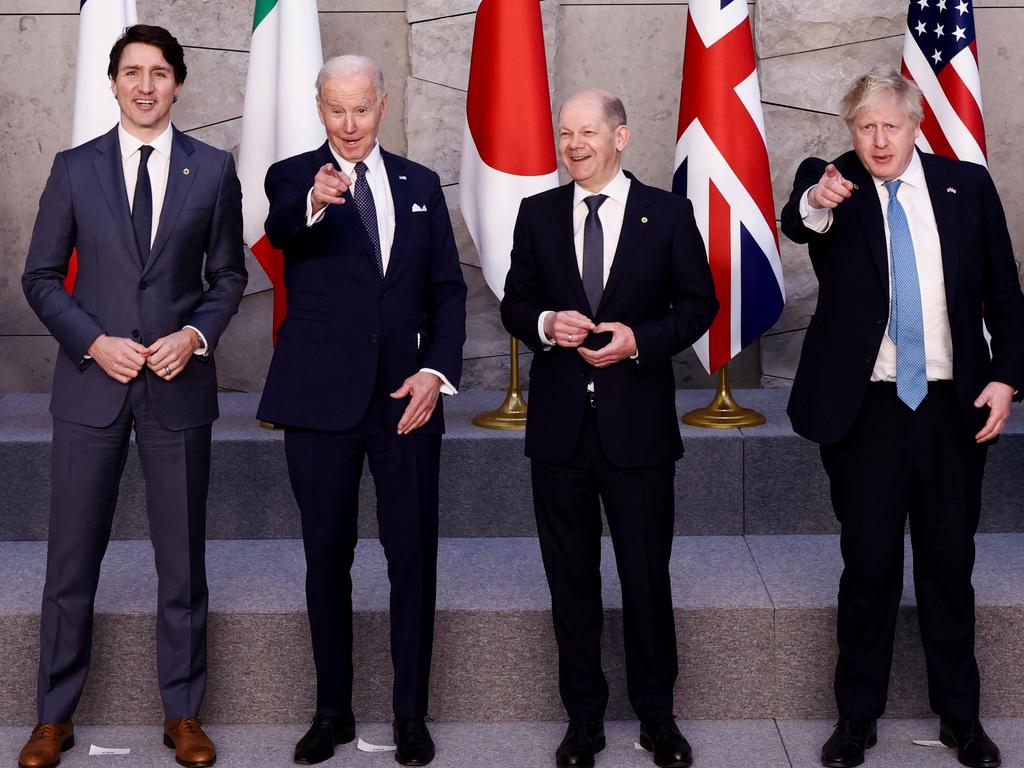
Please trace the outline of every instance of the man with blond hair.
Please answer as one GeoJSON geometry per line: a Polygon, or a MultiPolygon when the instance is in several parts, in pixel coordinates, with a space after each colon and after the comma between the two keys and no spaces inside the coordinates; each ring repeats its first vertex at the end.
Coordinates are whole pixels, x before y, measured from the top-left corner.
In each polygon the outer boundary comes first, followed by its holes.
{"type": "Polygon", "coordinates": [[[844,568],[839,587],[837,626],[839,652],[834,682],[840,721],[821,751],[822,764],[834,768],[859,765],[877,737],[876,720],[885,709],[897,614],[903,585],[904,527],[909,515],[919,624],[926,657],[930,705],[940,717],[940,737],[964,765],[985,768],[1000,765],[1000,753],[979,721],[980,678],[974,651],[974,594],[971,582],[987,445],[1004,429],[1014,393],[1024,382],[1024,306],[1003,209],[986,168],[914,150],[923,114],[920,89],[897,72],[878,69],[859,78],[842,99],[842,111],[854,149],[830,162],[811,157],[799,166],[791,197],[782,214],[782,229],[793,241],[806,244],[819,284],[818,306],[807,331],[788,409],[795,431],[819,444],[840,528],[844,568]],[[983,334],[983,319],[992,336],[991,353],[983,334]]]}

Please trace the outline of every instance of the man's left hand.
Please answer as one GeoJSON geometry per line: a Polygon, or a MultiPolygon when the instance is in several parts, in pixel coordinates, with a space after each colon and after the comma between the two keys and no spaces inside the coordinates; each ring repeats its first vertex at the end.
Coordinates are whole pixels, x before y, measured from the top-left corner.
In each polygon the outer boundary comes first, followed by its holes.
{"type": "Polygon", "coordinates": [[[616,322],[601,323],[591,330],[590,334],[597,334],[610,331],[612,335],[611,342],[596,350],[592,350],[584,347],[579,347],[578,351],[585,361],[595,367],[600,368],[606,367],[632,356],[638,352],[634,334],[631,328],[624,324],[616,322]]]}
{"type": "Polygon", "coordinates": [[[436,375],[425,371],[421,371],[407,378],[399,389],[389,395],[394,399],[412,397],[397,426],[397,434],[406,435],[422,426],[429,420],[436,406],[442,384],[441,379],[436,375]]]}
{"type": "Polygon", "coordinates": [[[190,361],[194,353],[202,346],[197,333],[187,328],[162,337],[148,347],[149,355],[146,365],[163,380],[170,381],[177,377],[190,361]]]}
{"type": "Polygon", "coordinates": [[[988,384],[974,402],[975,408],[981,408],[987,405],[990,409],[990,414],[983,428],[975,435],[976,443],[982,443],[994,439],[1002,432],[1009,417],[1011,404],[1014,391],[1012,387],[1001,382],[992,381],[988,384]]]}

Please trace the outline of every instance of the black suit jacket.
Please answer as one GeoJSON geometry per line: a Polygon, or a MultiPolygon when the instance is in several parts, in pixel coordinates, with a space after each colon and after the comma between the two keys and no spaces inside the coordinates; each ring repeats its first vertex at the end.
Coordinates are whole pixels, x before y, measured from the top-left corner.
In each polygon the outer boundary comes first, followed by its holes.
{"type": "MultiPolygon", "coordinates": [[[[816,310],[808,327],[788,409],[795,431],[817,443],[837,443],[851,429],[865,395],[889,315],[890,294],[883,214],[871,177],[852,150],[833,161],[842,175],[860,187],[833,211],[833,224],[823,235],[804,228],[799,210],[801,196],[819,180],[828,162],[815,158],[805,160],[798,169],[791,197],[782,212],[782,231],[793,241],[806,244],[820,288],[816,310]]],[[[1024,383],[1024,305],[1002,205],[988,171],[981,166],[921,152],[921,159],[938,230],[953,354],[953,380],[972,436],[984,423],[989,411],[972,406],[986,383],[996,380],[1019,389],[1024,383]],[[983,334],[983,317],[992,337],[991,356],[983,334]]]]}
{"type": "MultiPolygon", "coordinates": [[[[460,380],[465,329],[465,302],[467,294],[446,204],[437,173],[404,158],[381,151],[395,207],[395,233],[387,271],[382,281],[376,266],[371,244],[349,191],[344,204],[329,206],[323,219],[312,227],[306,227],[306,198],[318,169],[329,162],[338,166],[326,142],[316,150],[277,162],[268,171],[265,185],[270,204],[265,230],[273,246],[284,250],[287,307],[258,412],[259,418],[279,425],[335,431],[351,429],[363,418],[376,387],[387,394],[397,389],[407,377],[424,367],[442,372],[456,388],[460,380]]],[[[391,400],[387,400],[386,427],[395,428],[409,400],[391,400]]],[[[443,409],[440,402],[429,421],[417,431],[424,434],[444,432],[443,409]]]]}
{"type": "Polygon", "coordinates": [[[703,241],[695,222],[691,204],[685,198],[643,184],[632,177],[620,238],[600,305],[591,318],[596,322],[621,322],[633,329],[640,356],[600,369],[589,366],[575,349],[556,347],[543,351],[536,324],[543,310],[574,310],[591,317],[575,254],[572,225],[573,183],[524,199],[516,222],[510,268],[501,305],[502,321],[509,332],[536,350],[531,366],[526,441],[526,455],[536,459],[558,462],[567,460],[576,448],[587,400],[587,383],[594,381],[598,425],[602,446],[609,461],[620,467],[651,466],[676,461],[683,453],[676,413],[672,356],[694,343],[709,327],[718,307],[703,241]]]}
{"type": "Polygon", "coordinates": [[[42,196],[22,281],[30,305],[62,347],[55,366],[51,411],[56,418],[96,427],[107,427],[119,413],[129,389],[83,358],[90,344],[102,334],[131,338],[146,345],[189,324],[203,332],[212,355],[196,357],[170,382],[146,368],[142,370],[157,419],[167,428],[177,430],[210,423],[218,416],[217,383],[212,352],[240,302],[247,278],[242,241],[241,192],[231,155],[174,130],[167,186],[155,239],[147,262],[142,265],[135,237],[124,179],[117,127],[101,137],[57,154],[42,196]],[[62,285],[73,249],[77,249],[78,270],[73,297],[62,285]]]}

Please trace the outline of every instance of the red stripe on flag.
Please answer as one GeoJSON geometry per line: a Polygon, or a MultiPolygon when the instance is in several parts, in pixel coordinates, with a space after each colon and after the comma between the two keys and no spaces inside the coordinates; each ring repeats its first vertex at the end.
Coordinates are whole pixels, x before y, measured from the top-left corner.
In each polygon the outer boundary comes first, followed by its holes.
{"type": "Polygon", "coordinates": [[[708,258],[720,307],[709,333],[709,362],[712,374],[727,363],[731,356],[731,306],[732,284],[731,269],[732,265],[731,244],[731,210],[728,202],[712,181],[709,185],[709,229],[708,258]]]}
{"type": "Polygon", "coordinates": [[[939,84],[953,108],[966,128],[974,138],[981,150],[983,155],[987,157],[983,115],[973,95],[953,66],[949,64],[939,72],[937,79],[939,84]]]}
{"type": "Polygon", "coordinates": [[[75,284],[78,270],[78,264],[77,249],[73,249],[71,256],[68,263],[66,275],[63,284],[65,289],[69,295],[73,294],[75,284]]]}
{"type": "Polygon", "coordinates": [[[286,291],[283,278],[284,268],[284,256],[282,251],[273,247],[265,234],[251,248],[253,254],[271,281],[273,289],[273,318],[272,325],[274,344],[276,345],[279,328],[285,317],[287,308],[286,291]]]}
{"type": "Polygon", "coordinates": [[[467,99],[467,120],[478,153],[488,166],[506,173],[525,176],[539,176],[557,170],[551,130],[552,120],[540,6],[537,0],[483,0],[477,12],[467,99]]]}

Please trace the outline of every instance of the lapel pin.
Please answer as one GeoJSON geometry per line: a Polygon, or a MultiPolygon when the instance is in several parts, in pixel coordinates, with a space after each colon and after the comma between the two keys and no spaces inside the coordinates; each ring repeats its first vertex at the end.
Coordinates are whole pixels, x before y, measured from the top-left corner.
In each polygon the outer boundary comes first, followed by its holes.
{"type": "Polygon", "coordinates": [[[641,218],[641,223],[645,224],[648,223],[648,217],[645,216],[641,218]]]}
{"type": "Polygon", "coordinates": [[[947,187],[947,193],[954,194],[958,193],[957,192],[956,188],[952,187],[947,187]]]}
{"type": "Polygon", "coordinates": [[[184,176],[188,176],[190,173],[190,169],[186,167],[187,168],[184,168],[182,172],[184,176]]]}
{"type": "Polygon", "coordinates": [[[403,181],[407,180],[407,176],[403,175],[398,176],[399,180],[403,180],[403,181]]]}

